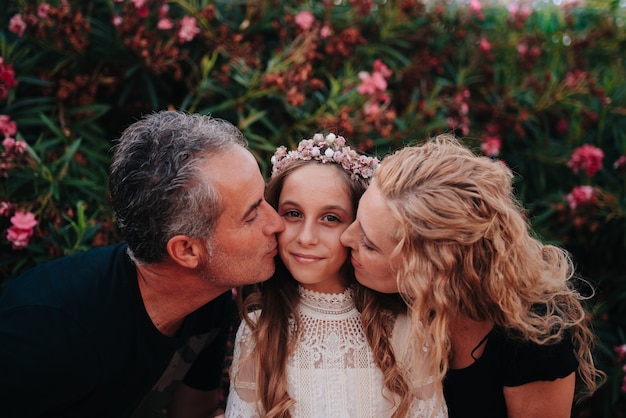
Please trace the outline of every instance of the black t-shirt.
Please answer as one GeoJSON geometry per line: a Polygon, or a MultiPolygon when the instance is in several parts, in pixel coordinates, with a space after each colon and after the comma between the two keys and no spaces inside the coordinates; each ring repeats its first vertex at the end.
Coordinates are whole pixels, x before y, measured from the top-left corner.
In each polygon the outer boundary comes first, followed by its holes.
{"type": "Polygon", "coordinates": [[[567,376],[576,370],[578,365],[575,355],[573,344],[568,336],[555,345],[539,345],[528,342],[522,342],[511,338],[502,331],[494,328],[488,336],[483,354],[471,365],[466,368],[449,370],[444,381],[444,394],[450,418],[507,418],[507,411],[503,391],[504,387],[518,386],[535,381],[550,381],[567,376]]]}
{"type": "Polygon", "coordinates": [[[3,417],[129,417],[150,391],[168,394],[172,389],[170,384],[182,379],[192,387],[204,390],[218,388],[220,381],[228,328],[232,320],[231,295],[226,293],[189,315],[175,337],[162,335],[154,326],[145,310],[138,287],[135,267],[126,252],[126,244],[117,244],[52,261],[38,266],[9,283],[0,296],[0,410],[3,417]]]}

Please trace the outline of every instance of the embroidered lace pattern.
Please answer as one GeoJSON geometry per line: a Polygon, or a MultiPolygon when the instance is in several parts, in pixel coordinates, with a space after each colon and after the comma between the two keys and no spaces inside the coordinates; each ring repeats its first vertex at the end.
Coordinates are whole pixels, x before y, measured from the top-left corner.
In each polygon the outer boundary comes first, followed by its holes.
{"type": "MultiPolygon", "coordinates": [[[[300,288],[301,303],[298,308],[302,329],[297,349],[288,359],[287,378],[289,395],[297,402],[290,410],[294,418],[374,418],[389,417],[393,410],[393,403],[384,397],[382,389],[383,382],[382,373],[376,366],[360,320],[360,315],[354,304],[352,288],[340,294],[324,294],[300,288]]],[[[231,372],[231,389],[227,403],[226,418],[251,418],[261,416],[255,407],[256,399],[254,391],[255,386],[252,372],[243,370],[233,382],[231,372]]],[[[235,344],[233,373],[237,371],[237,360],[249,354],[254,348],[249,328],[244,323],[238,330],[235,344]]],[[[413,403],[409,417],[429,417],[436,403],[432,400],[424,401],[417,399],[413,403]]],[[[445,406],[436,417],[445,418],[445,406]]],[[[246,362],[244,367],[252,363],[246,362]]]]}

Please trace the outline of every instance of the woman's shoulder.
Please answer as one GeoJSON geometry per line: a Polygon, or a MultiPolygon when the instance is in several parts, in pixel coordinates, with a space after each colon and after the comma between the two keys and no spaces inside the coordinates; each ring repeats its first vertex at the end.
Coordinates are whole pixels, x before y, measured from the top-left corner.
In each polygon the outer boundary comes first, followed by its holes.
{"type": "Polygon", "coordinates": [[[505,371],[505,386],[514,386],[537,380],[551,380],[567,376],[577,369],[578,365],[573,344],[570,335],[566,333],[561,340],[550,344],[540,344],[520,338],[501,329],[494,329],[489,336],[484,356],[495,362],[500,370],[505,371]]]}

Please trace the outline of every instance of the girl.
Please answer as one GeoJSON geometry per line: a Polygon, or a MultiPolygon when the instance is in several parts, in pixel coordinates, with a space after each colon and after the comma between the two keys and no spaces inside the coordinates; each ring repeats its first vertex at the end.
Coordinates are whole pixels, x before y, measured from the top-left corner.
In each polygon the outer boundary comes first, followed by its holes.
{"type": "Polygon", "coordinates": [[[355,284],[347,250],[340,242],[340,235],[354,219],[358,201],[378,165],[379,160],[358,154],[347,146],[342,136],[316,134],[313,139],[301,141],[296,151],[287,152],[285,147],[279,147],[272,159],[273,172],[267,187],[266,197],[286,223],[286,229],[278,235],[279,254],[276,273],[271,279],[258,285],[246,296],[241,313],[243,320],[236,337],[230,392],[226,412],[226,418],[275,417],[410,417],[445,416],[445,405],[436,405],[432,383],[424,378],[419,367],[406,368],[402,360],[413,347],[404,336],[408,325],[399,300],[393,295],[374,296],[372,292],[355,284]]]}

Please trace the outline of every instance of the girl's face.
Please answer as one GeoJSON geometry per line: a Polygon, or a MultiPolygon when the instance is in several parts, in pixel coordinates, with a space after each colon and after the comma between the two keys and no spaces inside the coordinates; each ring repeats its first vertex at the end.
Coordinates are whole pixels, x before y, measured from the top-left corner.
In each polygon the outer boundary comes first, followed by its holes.
{"type": "Polygon", "coordinates": [[[398,293],[398,288],[393,270],[394,260],[391,255],[395,246],[391,233],[400,227],[397,220],[391,216],[391,212],[374,180],[360,199],[356,220],[344,232],[341,237],[342,244],[351,248],[352,255],[351,260],[355,270],[355,275],[358,282],[365,286],[382,293],[398,293]]]}
{"type": "Polygon", "coordinates": [[[348,186],[335,167],[318,164],[306,164],[290,173],[285,179],[278,203],[278,212],[285,224],[285,230],[278,235],[279,254],[285,265],[296,280],[305,288],[324,293],[340,293],[345,289],[347,280],[341,273],[342,269],[348,258],[348,249],[341,244],[340,237],[342,233],[354,219],[355,213],[348,186]]]}

